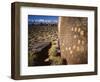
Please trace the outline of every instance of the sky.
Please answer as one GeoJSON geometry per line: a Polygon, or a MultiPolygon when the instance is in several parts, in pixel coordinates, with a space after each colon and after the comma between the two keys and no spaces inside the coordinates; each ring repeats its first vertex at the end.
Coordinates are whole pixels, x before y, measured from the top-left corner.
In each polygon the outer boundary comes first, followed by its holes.
{"type": "Polygon", "coordinates": [[[31,23],[34,21],[41,22],[57,22],[58,20],[58,16],[46,16],[34,15],[28,15],[28,22],[31,23]]]}

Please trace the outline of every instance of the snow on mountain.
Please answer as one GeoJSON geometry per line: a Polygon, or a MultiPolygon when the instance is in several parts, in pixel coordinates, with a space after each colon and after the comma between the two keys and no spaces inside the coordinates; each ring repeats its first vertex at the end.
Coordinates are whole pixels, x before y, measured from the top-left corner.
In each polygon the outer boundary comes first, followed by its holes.
{"type": "Polygon", "coordinates": [[[47,20],[43,19],[34,19],[36,20],[32,19],[34,20],[28,20],[29,24],[30,22],[33,23],[57,23],[59,21],[55,20],[49,20],[45,19],[47,20]]]}

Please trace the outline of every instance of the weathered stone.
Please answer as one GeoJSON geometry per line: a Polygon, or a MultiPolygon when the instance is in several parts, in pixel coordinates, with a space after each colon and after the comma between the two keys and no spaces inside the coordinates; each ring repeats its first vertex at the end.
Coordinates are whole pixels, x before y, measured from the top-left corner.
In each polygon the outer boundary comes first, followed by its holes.
{"type": "MultiPolygon", "coordinates": [[[[33,61],[33,64],[28,66],[38,66],[49,65],[51,63],[43,61],[47,58],[48,58],[48,51],[51,46],[51,43],[49,42],[40,42],[38,43],[32,46],[34,47],[32,49],[33,55],[36,55],[35,60],[34,57],[32,63],[33,61]]],[[[31,62],[31,61],[30,60],[30,62],[31,62]]]]}
{"type": "Polygon", "coordinates": [[[87,18],[83,17],[59,17],[59,26],[58,24],[59,28],[58,26],[59,30],[60,44],[61,54],[62,58],[66,59],[67,63],[70,64],[87,64],[88,55],[87,51],[88,47],[87,35],[88,37],[87,33],[88,35],[87,27],[88,23],[87,25],[87,18]]]}

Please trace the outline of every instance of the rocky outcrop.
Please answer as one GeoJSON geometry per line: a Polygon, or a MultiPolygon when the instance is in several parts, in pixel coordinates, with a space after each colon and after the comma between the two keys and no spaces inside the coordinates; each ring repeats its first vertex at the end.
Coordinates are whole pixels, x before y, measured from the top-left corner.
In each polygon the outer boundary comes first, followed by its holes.
{"type": "Polygon", "coordinates": [[[87,27],[88,26],[87,21],[88,19],[84,17],[60,17],[59,23],[59,27],[58,28],[60,29],[59,32],[60,37],[59,35],[60,43],[61,55],[65,60],[66,58],[67,63],[70,64],[85,64],[89,62],[87,62],[88,56],[88,51],[87,53],[88,47],[88,43],[87,39],[88,35],[87,36],[88,32],[87,27]]]}
{"type": "Polygon", "coordinates": [[[48,50],[50,49],[51,45],[51,43],[49,42],[40,42],[34,45],[33,46],[31,53],[33,54],[28,54],[30,59],[29,60],[29,66],[38,66],[49,65],[51,63],[43,61],[47,58],[48,58],[48,50]]]}

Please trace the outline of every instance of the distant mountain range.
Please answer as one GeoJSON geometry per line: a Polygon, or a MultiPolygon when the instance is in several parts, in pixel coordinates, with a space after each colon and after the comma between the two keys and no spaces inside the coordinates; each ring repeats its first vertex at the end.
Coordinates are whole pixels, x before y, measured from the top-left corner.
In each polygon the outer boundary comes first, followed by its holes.
{"type": "Polygon", "coordinates": [[[27,23],[32,24],[41,24],[39,23],[46,24],[57,24],[59,22],[56,20],[51,20],[39,19],[33,20],[35,19],[31,20],[33,19],[27,21],[29,22],[27,23]]]}

